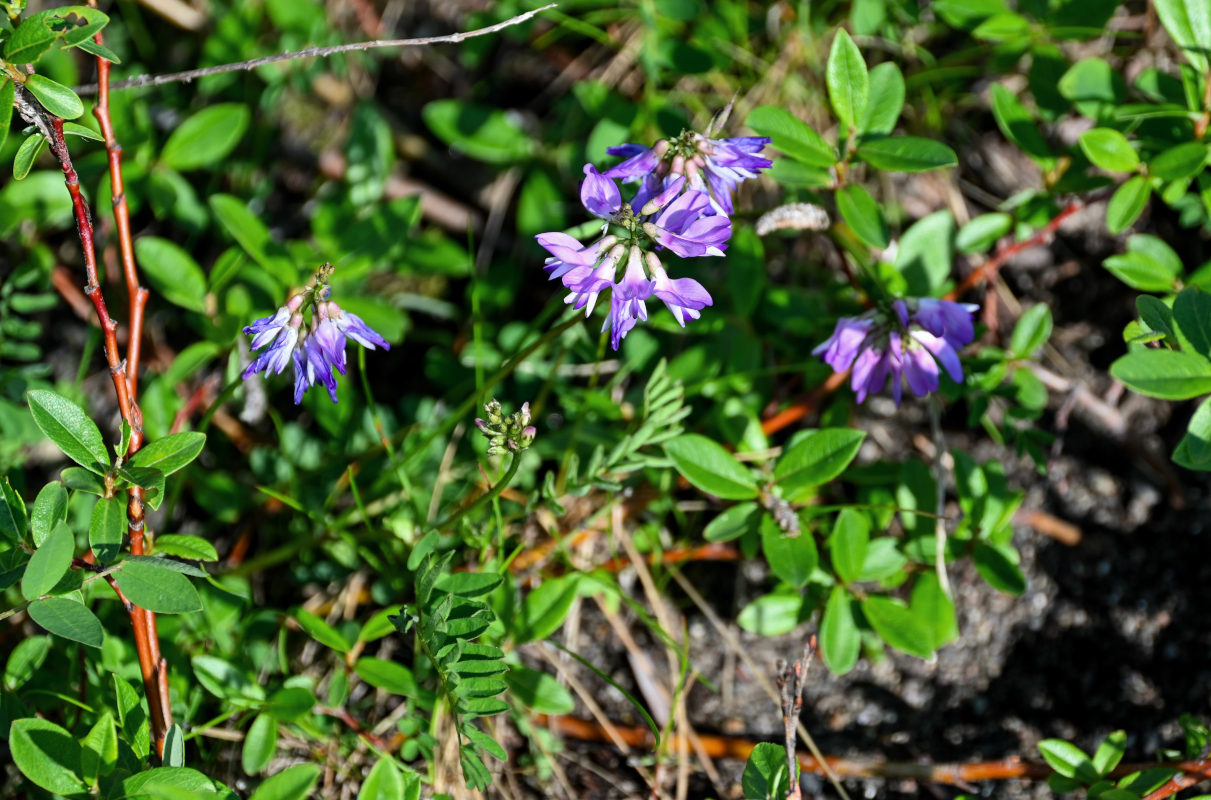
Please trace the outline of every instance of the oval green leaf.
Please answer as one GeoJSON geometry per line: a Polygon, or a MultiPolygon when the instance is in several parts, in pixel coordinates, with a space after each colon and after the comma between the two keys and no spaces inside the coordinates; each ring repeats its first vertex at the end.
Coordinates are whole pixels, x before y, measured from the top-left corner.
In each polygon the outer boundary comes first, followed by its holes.
{"type": "Polygon", "coordinates": [[[895,172],[915,173],[957,165],[957,156],[951,148],[935,140],[919,137],[891,137],[864,142],[856,149],[859,158],[878,169],[895,172]]]}
{"type": "Polygon", "coordinates": [[[154,288],[172,303],[188,310],[202,312],[206,306],[205,298],[207,289],[205,274],[189,253],[169,240],[152,236],[143,236],[135,241],[135,251],[143,273],[154,288]]]}
{"type": "Polygon", "coordinates": [[[247,106],[240,103],[220,103],[204,109],[186,119],[172,132],[161,153],[162,162],[173,168],[184,171],[215,165],[233,150],[245,133],[250,120],[250,112],[247,106]]]}
{"type": "Polygon", "coordinates": [[[56,393],[46,390],[33,390],[27,393],[30,410],[36,424],[67,456],[82,466],[100,475],[104,475],[109,459],[101,433],[97,427],[80,407],[56,393]]]}
{"type": "Polygon", "coordinates": [[[29,605],[27,612],[33,621],[52,634],[93,647],[101,648],[103,640],[103,629],[99,620],[90,610],[81,603],[65,597],[52,597],[34,601],[29,605]]]}
{"type": "Polygon", "coordinates": [[[52,80],[41,74],[36,74],[28,77],[25,83],[25,88],[33,94],[47,111],[56,116],[66,120],[75,119],[83,114],[84,106],[80,98],[69,88],[52,80]]]}
{"type": "Polygon", "coordinates": [[[118,586],[129,600],[137,606],[158,613],[186,613],[201,610],[201,602],[196,590],[188,578],[173,569],[160,567],[148,561],[125,561],[115,577],[118,586]]]}
{"type": "Polygon", "coordinates": [[[1106,222],[1109,232],[1113,234],[1121,233],[1133,224],[1142,212],[1148,201],[1151,191],[1150,185],[1143,176],[1135,176],[1119,186],[1108,203],[1106,222]]]}
{"type": "Polygon", "coordinates": [[[757,484],[752,474],[718,443],[699,434],[686,434],[664,443],[664,450],[683,477],[700,490],[724,499],[743,500],[755,498],[759,493],[757,484]]]}
{"type": "Polygon", "coordinates": [[[879,205],[865,188],[855,183],[843,187],[836,194],[837,208],[843,220],[864,243],[879,250],[886,249],[890,242],[890,236],[887,224],[879,205]]]}
{"type": "Polygon", "coordinates": [[[773,106],[761,106],[751,111],[745,123],[759,135],[771,138],[773,146],[792,159],[810,166],[826,168],[837,163],[837,156],[833,147],[819,134],[804,122],[781,107],[773,106]]]}
{"type": "Polygon", "coordinates": [[[21,593],[27,600],[34,600],[50,591],[63,577],[70,567],[74,553],[75,541],[72,531],[65,523],[59,521],[30,559],[21,580],[21,593]]]}
{"type": "Polygon", "coordinates": [[[849,131],[853,131],[858,121],[864,118],[869,99],[870,87],[866,64],[856,44],[844,29],[839,29],[833,41],[826,67],[826,81],[831,105],[837,117],[849,131]]]}
{"type": "Polygon", "coordinates": [[[1132,390],[1149,396],[1170,400],[1184,400],[1211,392],[1211,361],[1193,353],[1165,350],[1132,351],[1111,364],[1110,374],[1132,390]]]}
{"type": "Polygon", "coordinates": [[[58,794],[69,795],[83,791],[87,788],[77,773],[80,767],[81,747],[76,738],[65,729],[49,721],[35,718],[26,718],[13,721],[9,731],[9,748],[14,764],[31,782],[45,790],[58,794]]]}
{"type": "Polygon", "coordinates": [[[871,595],[861,602],[862,611],[873,628],[889,645],[906,653],[923,658],[929,658],[934,652],[932,645],[933,635],[927,626],[907,607],[898,601],[882,595],[871,595]]]}

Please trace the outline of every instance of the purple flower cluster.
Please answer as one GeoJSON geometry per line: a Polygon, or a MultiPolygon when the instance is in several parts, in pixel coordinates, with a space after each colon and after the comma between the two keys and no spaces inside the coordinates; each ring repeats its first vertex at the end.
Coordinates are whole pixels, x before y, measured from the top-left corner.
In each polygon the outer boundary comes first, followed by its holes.
{"type": "Polygon", "coordinates": [[[290,364],[294,366],[294,403],[298,405],[307,389],[318,383],[326,387],[333,403],[337,402],[337,386],[333,369],[344,375],[346,371],[346,338],[351,339],[369,349],[391,349],[385,339],[367,326],[361,318],[340,308],[335,302],[328,300],[329,289],[327,284],[317,280],[316,284],[293,296],[271,316],[259,319],[242,330],[252,336],[251,348],[260,351],[242,374],[244,380],[259,372],[279,374],[290,364]],[[312,306],[310,325],[304,327],[305,304],[312,306]]]}
{"type": "Polygon", "coordinates": [[[704,287],[692,278],[670,278],[657,252],[667,250],[680,257],[723,256],[731,235],[732,192],[738,184],[773,164],[759,154],[769,138],[751,137],[715,140],[691,131],[673,140],[662,140],[650,148],[629,144],[608,149],[610,154],[626,156],[627,160],[601,174],[593,164],[586,164],[579,197],[587,212],[607,222],[601,238],[588,246],[564,232],[540,233],[535,239],[550,253],[544,267],[550,279],[560,279],[569,293],[564,301],[590,316],[602,292],[610,291],[609,312],[602,329],[611,331],[611,345],[616,351],[627,333],[648,316],[646,304],[653,296],[664,303],[682,327],[714,302],[704,287]],[[631,200],[624,203],[616,181],[640,184],[631,200]]]}
{"type": "Polygon", "coordinates": [[[906,378],[911,391],[919,398],[939,388],[939,366],[957,383],[964,379],[957,351],[974,339],[972,316],[979,306],[931,298],[893,301],[891,315],[879,310],[873,310],[859,316],[839,319],[831,337],[813,350],[813,354],[822,356],[824,361],[838,373],[852,368],[851,385],[861,403],[869,393],[881,391],[890,376],[893,396],[898,407],[902,396],[901,375],[906,378]]]}

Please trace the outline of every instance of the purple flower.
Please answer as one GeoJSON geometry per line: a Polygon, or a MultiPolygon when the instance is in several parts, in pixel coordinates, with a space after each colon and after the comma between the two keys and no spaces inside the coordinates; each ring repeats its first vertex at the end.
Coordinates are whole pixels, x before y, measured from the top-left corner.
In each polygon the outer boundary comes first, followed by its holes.
{"type": "Polygon", "coordinates": [[[701,216],[710,204],[710,198],[705,192],[691,191],[683,194],[663,209],[652,222],[646,222],[643,226],[644,232],[659,244],[684,257],[694,257],[706,255],[721,256],[731,235],[731,221],[725,216],[701,216]]]}
{"type": "Polygon", "coordinates": [[[915,300],[895,300],[890,313],[871,311],[860,316],[839,319],[830,338],[813,350],[813,354],[822,356],[824,361],[838,373],[852,368],[851,385],[860,403],[871,393],[882,390],[890,376],[893,399],[899,406],[902,395],[902,375],[914,395],[921,397],[938,390],[940,373],[943,369],[956,383],[964,379],[957,350],[971,341],[975,335],[970,316],[979,307],[931,298],[915,300]]]}
{"type": "Polygon", "coordinates": [[[613,287],[610,311],[602,330],[611,330],[611,343],[614,350],[618,350],[621,341],[639,320],[647,320],[646,300],[650,298],[653,292],[653,283],[645,273],[639,248],[631,246],[626,271],[621,281],[613,287]]]}
{"type": "Polygon", "coordinates": [[[649,148],[634,144],[626,144],[607,148],[607,154],[625,157],[627,160],[607,170],[604,174],[608,178],[619,179],[627,183],[643,178],[656,171],[660,164],[662,158],[668,147],[667,141],[661,140],[655,147],[649,148]]]}
{"type": "Polygon", "coordinates": [[[573,237],[561,232],[542,233],[535,237],[539,244],[551,254],[545,261],[544,268],[551,279],[559,278],[575,267],[592,267],[600,257],[601,252],[609,248],[617,238],[613,236],[607,236],[592,245],[583,246],[573,237]]]}
{"type": "Polygon", "coordinates": [[[361,318],[354,314],[343,310],[334,302],[328,302],[327,315],[341,333],[366,348],[372,350],[379,346],[385,350],[390,350],[390,345],[381,335],[369,328],[361,318]]]}
{"type": "Polygon", "coordinates": [[[577,310],[584,308],[586,318],[591,314],[600,293],[613,286],[617,264],[624,251],[623,245],[615,245],[600,265],[595,268],[585,266],[572,268],[563,277],[563,284],[569,291],[564,303],[570,304],[577,310]]]}
{"type": "Polygon", "coordinates": [[[700,309],[713,304],[712,298],[703,286],[691,278],[670,279],[654,253],[648,253],[646,259],[649,272],[653,276],[652,293],[663,302],[681,326],[685,327],[687,317],[693,320],[700,318],[700,309]]]}
{"type": "MultiPolygon", "coordinates": [[[[270,339],[274,342],[269,348],[258,353],[256,357],[242,373],[242,378],[246,379],[255,373],[263,371],[267,373],[271,371],[275,374],[280,374],[290,362],[291,357],[295,350],[299,335],[298,325],[290,324],[275,331],[270,339]]],[[[261,332],[257,337],[264,337],[267,332],[261,332]]]]}
{"type": "Polygon", "coordinates": [[[581,185],[581,200],[584,207],[595,216],[609,220],[621,209],[621,196],[618,188],[610,178],[602,176],[592,164],[586,164],[583,170],[585,178],[581,185]]]}

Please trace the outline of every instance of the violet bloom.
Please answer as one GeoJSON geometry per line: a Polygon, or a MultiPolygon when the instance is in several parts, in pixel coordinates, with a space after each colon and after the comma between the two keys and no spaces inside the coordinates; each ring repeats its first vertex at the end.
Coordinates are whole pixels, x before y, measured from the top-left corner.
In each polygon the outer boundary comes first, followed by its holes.
{"type": "Polygon", "coordinates": [[[640,251],[637,246],[631,246],[626,271],[621,281],[613,287],[610,311],[601,331],[611,330],[611,343],[614,350],[618,350],[622,339],[640,320],[647,321],[646,300],[651,297],[653,290],[653,281],[646,276],[640,251]]]}
{"type": "Polygon", "coordinates": [[[691,191],[683,194],[660,211],[653,221],[643,223],[643,231],[660,245],[683,257],[694,257],[706,255],[722,256],[732,232],[730,219],[722,216],[703,216],[710,206],[710,198],[705,192],[691,191]]]}
{"type": "Polygon", "coordinates": [[[244,333],[254,336],[253,347],[263,346],[268,343],[272,343],[267,349],[260,351],[242,374],[242,378],[246,379],[258,372],[280,374],[290,362],[292,355],[295,351],[299,336],[299,329],[302,323],[302,316],[296,312],[292,314],[283,306],[274,316],[263,318],[244,328],[244,333]],[[283,311],[287,311],[286,320],[279,324],[276,323],[283,311]]]}
{"type": "Polygon", "coordinates": [[[899,405],[902,394],[901,375],[908,382],[909,388],[918,398],[938,390],[941,369],[956,382],[962,382],[963,374],[957,351],[975,337],[970,315],[979,307],[930,298],[916,300],[898,300],[892,303],[892,314],[873,310],[858,317],[839,319],[831,337],[813,350],[813,354],[822,355],[824,361],[838,373],[852,368],[851,385],[859,402],[863,402],[869,393],[881,391],[890,377],[894,401],[899,405]]]}
{"type": "Polygon", "coordinates": [[[544,263],[544,267],[550,279],[558,279],[575,267],[585,267],[592,268],[600,258],[602,253],[610,248],[616,240],[616,236],[607,236],[592,245],[581,245],[579,241],[573,237],[561,232],[551,232],[537,235],[535,240],[551,254],[544,263]]]}
{"type": "Polygon", "coordinates": [[[655,254],[650,252],[645,256],[649,272],[653,277],[652,294],[662,301],[681,326],[685,327],[687,317],[692,320],[698,319],[702,308],[713,304],[712,298],[702,285],[690,278],[670,279],[655,254]]]}

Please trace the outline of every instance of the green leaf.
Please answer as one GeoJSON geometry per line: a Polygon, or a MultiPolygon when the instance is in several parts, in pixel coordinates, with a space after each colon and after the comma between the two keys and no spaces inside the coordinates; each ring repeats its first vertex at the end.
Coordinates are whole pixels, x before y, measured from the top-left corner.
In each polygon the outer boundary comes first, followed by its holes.
{"type": "Polygon", "coordinates": [[[1207,146],[1199,142],[1187,142],[1165,150],[1148,162],[1148,170],[1150,175],[1166,181],[1179,181],[1186,180],[1201,172],[1207,160],[1208,152],[1207,146]]]}
{"type": "Polygon", "coordinates": [[[87,470],[75,466],[64,468],[60,473],[60,478],[66,487],[72,490],[99,495],[103,495],[106,490],[104,481],[101,477],[87,470]]]}
{"type": "Polygon", "coordinates": [[[864,141],[857,149],[857,156],[872,166],[885,171],[913,173],[927,171],[957,165],[957,156],[951,148],[935,140],[919,137],[900,136],[864,141]]]}
{"type": "Polygon", "coordinates": [[[839,29],[832,43],[826,69],[826,81],[831,105],[837,117],[849,131],[854,131],[858,121],[864,119],[870,93],[869,78],[865,62],[858,48],[845,29],[839,29]]]}
{"type": "Polygon", "coordinates": [[[781,107],[768,105],[755,108],[746,119],[746,124],[760,135],[771,138],[773,146],[792,159],[810,166],[828,168],[837,162],[837,152],[824,138],[808,125],[781,107]]]}
{"type": "Polygon", "coordinates": [[[63,577],[70,567],[74,553],[75,541],[72,531],[64,522],[58,522],[41,546],[33,554],[28,563],[21,581],[21,592],[26,599],[33,600],[49,592],[63,577]]]}
{"type": "Polygon", "coordinates": [[[844,583],[850,583],[858,580],[865,562],[869,543],[870,522],[866,514],[851,508],[846,508],[839,513],[827,543],[833,567],[839,579],[844,583]]]}
{"type": "Polygon", "coordinates": [[[860,649],[860,636],[854,615],[852,600],[843,587],[834,586],[823,612],[820,628],[820,644],[822,657],[830,671],[839,676],[846,674],[856,665],[860,649]]]}
{"type": "Polygon", "coordinates": [[[20,146],[14,158],[13,173],[15,180],[21,181],[27,177],[37,159],[46,148],[47,144],[45,138],[35,132],[25,139],[20,146]]]}
{"type": "Polygon", "coordinates": [[[65,729],[49,721],[35,718],[15,719],[9,731],[9,748],[14,764],[32,783],[50,792],[67,795],[83,791],[87,788],[77,773],[80,766],[81,748],[76,738],[65,729]]]}
{"type": "Polygon", "coordinates": [[[190,659],[194,674],[202,686],[217,697],[231,701],[236,705],[246,707],[250,705],[260,708],[265,699],[265,693],[261,686],[250,679],[248,675],[242,672],[229,662],[217,657],[200,655],[190,659]]]}
{"type": "Polygon", "coordinates": [[[783,594],[767,594],[755,600],[743,608],[737,618],[737,624],[744,630],[768,637],[777,636],[790,632],[803,620],[804,598],[798,594],[791,595],[783,594]]]}
{"type": "Polygon", "coordinates": [[[679,473],[700,490],[724,499],[743,500],[758,497],[757,484],[750,471],[742,465],[720,445],[712,440],[697,434],[685,434],[664,443],[664,450],[676,467],[679,473]]]}
{"type": "Polygon", "coordinates": [[[3,150],[10,128],[14,105],[15,95],[15,84],[11,79],[0,78],[0,150],[3,150]]]}
{"type": "Polygon", "coordinates": [[[807,432],[788,450],[784,453],[775,466],[774,478],[789,501],[796,502],[810,496],[812,489],[838,477],[855,457],[865,437],[865,432],[846,428],[828,428],[807,432]]]}
{"type": "Polygon", "coordinates": [[[374,687],[399,696],[414,698],[419,695],[419,688],[411,671],[403,665],[396,662],[370,657],[362,657],[354,664],[354,672],[364,681],[374,687]]]}
{"type": "Polygon", "coordinates": [[[122,63],[118,55],[104,45],[98,44],[95,40],[87,39],[80,42],[74,46],[81,50],[92,55],[106,60],[116,65],[122,63]]]}
{"type": "Polygon", "coordinates": [[[488,594],[502,584],[504,579],[501,574],[486,572],[461,572],[457,573],[446,573],[439,578],[436,585],[437,590],[464,597],[477,597],[488,594]]]}
{"type": "Polygon", "coordinates": [[[38,13],[27,18],[17,27],[5,43],[4,52],[5,60],[15,64],[27,64],[35,62],[39,57],[53,46],[61,34],[49,28],[47,16],[43,13],[38,13]]]}
{"type": "Polygon", "coordinates": [[[961,252],[969,254],[983,252],[989,248],[1012,229],[1013,219],[1008,213],[995,212],[981,215],[973,219],[959,230],[954,243],[961,252]]]}
{"type": "Polygon", "coordinates": [[[807,585],[818,562],[818,554],[814,539],[809,531],[802,531],[796,536],[786,534],[777,524],[770,515],[766,513],[761,520],[761,537],[763,553],[772,572],[779,578],[796,588],[802,588],[807,585]]]}
{"type": "Polygon", "coordinates": [[[1109,201],[1107,208],[1107,228],[1111,234],[1121,233],[1133,224],[1142,212],[1148,201],[1151,191],[1150,185],[1143,176],[1135,176],[1120,185],[1109,201]]]}
{"type": "Polygon", "coordinates": [[[473,722],[468,720],[462,725],[461,730],[472,742],[478,750],[489,754],[500,760],[507,760],[508,755],[504,748],[490,736],[477,728],[473,722]]]}
{"type": "Polygon", "coordinates": [[[1023,595],[1027,587],[1027,581],[1011,552],[1017,554],[1007,545],[991,545],[981,541],[975,543],[972,555],[977,570],[983,579],[998,590],[1015,596],[1023,595]]]}
{"type": "Polygon", "coordinates": [[[1183,290],[1174,301],[1172,312],[1177,336],[1184,351],[1193,352],[1211,359],[1211,295],[1196,287],[1190,287],[1183,290]]]}
{"type": "Polygon", "coordinates": [[[117,765],[118,753],[118,742],[115,722],[111,712],[107,708],[100,716],[81,742],[81,775],[86,785],[93,785],[98,776],[106,776],[112,773],[117,765]]]}
{"type": "Polygon", "coordinates": [[[528,158],[534,151],[534,142],[522,129],[513,117],[498,109],[454,99],[444,99],[427,103],[422,110],[422,117],[431,130],[447,144],[475,159],[494,164],[508,164],[528,158]]]}
{"type": "Polygon", "coordinates": [[[276,752],[278,740],[278,724],[276,719],[268,713],[261,713],[256,716],[245,737],[241,752],[241,764],[245,774],[252,775],[261,773],[269,764],[276,752]]]}
{"type": "Polygon", "coordinates": [[[191,535],[163,534],[155,537],[155,552],[191,560],[214,562],[219,560],[218,553],[212,544],[201,537],[191,535]]]}
{"type": "Polygon", "coordinates": [[[251,257],[283,285],[290,286],[297,282],[299,273],[293,261],[283,247],[273,240],[267,227],[239,198],[223,194],[214,194],[207,200],[213,212],[230,235],[251,257]]]}
{"type": "Polygon", "coordinates": [[[66,46],[75,46],[90,39],[105,28],[109,21],[109,17],[97,9],[81,5],[66,6],[43,12],[47,17],[47,24],[53,29],[61,32],[66,46]]]}
{"type": "Polygon", "coordinates": [[[1078,140],[1080,148],[1094,165],[1111,172],[1131,172],[1136,170],[1140,163],[1140,158],[1127,139],[1120,131],[1109,128],[1093,128],[1082,133],[1078,140]]]}
{"type": "Polygon", "coordinates": [[[1098,781],[1099,775],[1089,758],[1081,749],[1066,741],[1058,739],[1046,739],[1038,743],[1039,750],[1044,759],[1056,772],[1065,777],[1072,778],[1087,784],[1098,781]]]}
{"type": "Polygon", "coordinates": [[[1201,73],[1207,73],[1209,66],[1207,48],[1211,38],[1211,6],[1204,0],[1154,0],[1153,5],[1161,22],[1171,37],[1183,51],[1190,63],[1201,73]]]}
{"type": "Polygon", "coordinates": [[[103,629],[99,620],[91,611],[80,602],[64,597],[52,597],[33,601],[28,607],[27,612],[33,621],[52,634],[93,647],[101,648],[103,640],[103,629]]]}
{"type": "Polygon", "coordinates": [[[31,413],[38,428],[70,458],[82,466],[99,475],[105,475],[109,459],[101,433],[89,417],[76,405],[62,396],[48,390],[32,390],[26,394],[31,413]]]}
{"type": "Polygon", "coordinates": [[[3,683],[5,690],[13,693],[34,676],[44,663],[49,651],[50,636],[30,636],[22,640],[12,649],[5,665],[3,683]]]}
{"type": "Polygon", "coordinates": [[[936,650],[957,638],[959,633],[954,605],[943,591],[936,574],[932,572],[920,574],[913,587],[909,606],[914,616],[924,624],[931,634],[931,647],[936,650]]]}
{"type": "Polygon", "coordinates": [[[882,595],[872,595],[861,601],[861,606],[863,613],[877,634],[893,647],[911,655],[927,658],[933,654],[933,634],[924,622],[911,610],[899,601],[882,595]]]}
{"type": "Polygon", "coordinates": [[[1176,338],[1175,323],[1172,309],[1159,299],[1149,295],[1139,295],[1136,299],[1136,308],[1141,321],[1149,330],[1162,333],[1169,337],[1176,338]]]}
{"type": "Polygon", "coordinates": [[[233,796],[230,792],[216,795],[216,786],[211,780],[199,771],[181,766],[164,766],[143,770],[122,781],[120,796],[140,800],[159,799],[168,800],[228,800],[233,796]]]}
{"type": "Polygon", "coordinates": [[[150,734],[146,709],[142,704],[140,698],[131,685],[117,674],[110,674],[115,696],[118,722],[122,729],[124,737],[138,757],[142,759],[147,758],[150,748],[150,734]]]}
{"type": "Polygon", "coordinates": [[[2,501],[0,505],[0,531],[5,537],[14,542],[22,540],[25,536],[28,523],[25,504],[21,497],[12,487],[7,476],[0,479],[0,493],[2,501]]]}
{"type": "Polygon", "coordinates": [[[1174,400],[1188,399],[1211,392],[1211,363],[1205,358],[1192,353],[1166,350],[1147,350],[1130,352],[1113,363],[1110,370],[1111,375],[1136,392],[1161,399],[1174,400]]]}
{"type": "Polygon", "coordinates": [[[183,121],[171,134],[161,153],[161,160],[174,169],[185,171],[214,165],[226,157],[235,147],[246,131],[251,117],[248,107],[240,103],[220,103],[201,110],[183,121]]]}
{"type": "Polygon", "coordinates": [[[1102,265],[1120,280],[1132,288],[1142,291],[1154,291],[1161,292],[1171,290],[1174,286],[1177,275],[1165,268],[1162,264],[1142,253],[1136,252],[1129,252],[1108,257],[1102,265]]]}
{"type": "Polygon", "coordinates": [[[1072,102],[1080,113],[1088,117],[1097,119],[1109,115],[1125,96],[1125,82],[1121,75],[1115,71],[1105,59],[1094,57],[1080,60],[1067,70],[1057,83],[1057,88],[1062,96],[1072,102]]]}
{"type": "Polygon", "coordinates": [[[894,266],[904,277],[907,283],[906,292],[913,296],[937,296],[950,277],[954,256],[955,225],[953,217],[949,211],[938,211],[917,221],[900,237],[894,266]]]}
{"type": "Polygon", "coordinates": [[[351,645],[343,635],[321,618],[303,609],[298,609],[294,615],[297,622],[309,636],[327,647],[341,653],[348,653],[351,649],[351,645]]]}
{"type": "Polygon", "coordinates": [[[29,75],[25,83],[25,87],[41,104],[52,115],[68,120],[77,118],[83,114],[84,108],[83,103],[79,97],[69,88],[52,80],[41,74],[29,75]]]}
{"type": "Polygon", "coordinates": [[[394,629],[389,617],[401,614],[402,606],[398,605],[392,605],[377,611],[362,627],[358,636],[358,641],[367,643],[376,641],[390,634],[394,629]]]}
{"type": "Polygon", "coordinates": [[[1206,471],[1211,469],[1211,398],[1202,402],[1196,410],[1190,421],[1186,432],[1173,453],[1173,461],[1188,469],[1206,471]]]}
{"type": "Polygon", "coordinates": [[[191,311],[205,312],[206,279],[204,273],[188,252],[169,240],[152,236],[143,236],[135,241],[135,252],[143,274],[157,291],[174,304],[191,311]]]}
{"type": "Polygon", "coordinates": [[[520,665],[512,665],[505,677],[511,695],[529,708],[539,713],[552,714],[569,714],[575,709],[575,702],[570,692],[551,675],[520,665]]]}
{"type": "Polygon", "coordinates": [[[120,551],[123,537],[127,526],[126,502],[124,497],[116,496],[109,498],[99,498],[93,508],[89,529],[89,545],[98,563],[107,564],[113,561],[120,551]]]}
{"type": "Polygon", "coordinates": [[[179,572],[153,564],[153,559],[146,561],[124,561],[121,570],[115,574],[115,580],[127,598],[135,605],[150,611],[169,614],[193,612],[202,609],[200,599],[190,580],[179,572]]]}
{"type": "Polygon", "coordinates": [[[744,800],[783,800],[788,794],[787,754],[784,746],[771,743],[761,743],[756,745],[750,754],[742,775],[742,791],[744,800]]]}
{"type": "Polygon", "coordinates": [[[1101,776],[1107,776],[1118,764],[1124,755],[1127,741],[1126,733],[1122,730],[1117,730],[1108,735],[1098,747],[1092,760],[1093,769],[1101,776]]]}
{"type": "Polygon", "coordinates": [[[288,768],[268,778],[260,784],[248,800],[304,800],[309,797],[312,789],[319,777],[321,770],[320,766],[313,764],[300,764],[288,768]]]}
{"type": "Polygon", "coordinates": [[[1032,357],[1050,338],[1053,324],[1050,308],[1046,303],[1038,303],[1024,312],[1015,325],[1010,342],[1010,350],[1016,356],[1026,358],[1032,357]]]}
{"type": "Polygon", "coordinates": [[[526,595],[514,621],[514,642],[519,645],[526,642],[545,639],[555,632],[563,623],[577,595],[579,587],[579,576],[574,574],[545,581],[538,587],[526,595]]]}
{"type": "Polygon", "coordinates": [[[97,132],[83,125],[70,122],[64,122],[63,126],[65,135],[72,135],[94,141],[104,141],[103,137],[97,132]]]}
{"type": "Polygon", "coordinates": [[[705,528],[703,534],[706,541],[714,542],[721,541],[728,541],[741,537],[747,532],[756,530],[762,510],[758,504],[753,502],[744,502],[731,507],[714,518],[705,528]]]}
{"type": "Polygon", "coordinates": [[[879,205],[865,188],[856,184],[846,185],[836,193],[837,208],[843,220],[863,242],[870,246],[881,250],[886,248],[890,242],[889,230],[879,205]]]}
{"type": "Polygon", "coordinates": [[[68,505],[67,493],[62,484],[56,481],[47,484],[38,494],[31,510],[30,519],[31,536],[35,547],[40,547],[57,524],[66,520],[68,505]]]}
{"type": "Polygon", "coordinates": [[[166,476],[179,470],[194,460],[205,446],[206,435],[199,432],[181,432],[162,437],[144,445],[127,463],[131,466],[157,469],[166,476]]]}
{"type": "Polygon", "coordinates": [[[1054,157],[1049,146],[1038,129],[1031,114],[1012,92],[1000,84],[992,86],[992,108],[995,120],[1005,137],[1015,144],[1030,157],[1036,161],[1046,163],[1053,161],[1054,157]]]}
{"type": "Polygon", "coordinates": [[[163,766],[170,768],[184,768],[184,734],[179,724],[171,724],[165,734],[163,748],[163,766]]]}
{"type": "Polygon", "coordinates": [[[389,756],[378,760],[360,787],[357,800],[405,800],[403,777],[389,756]]]}
{"type": "Polygon", "coordinates": [[[310,689],[300,686],[294,686],[277,690],[270,696],[265,710],[275,718],[281,721],[294,722],[311,712],[317,703],[317,699],[310,689]]]}
{"type": "Polygon", "coordinates": [[[860,129],[864,135],[887,135],[892,133],[899,118],[905,101],[905,82],[899,67],[893,62],[888,61],[877,65],[869,71],[869,98],[860,129]]]}

